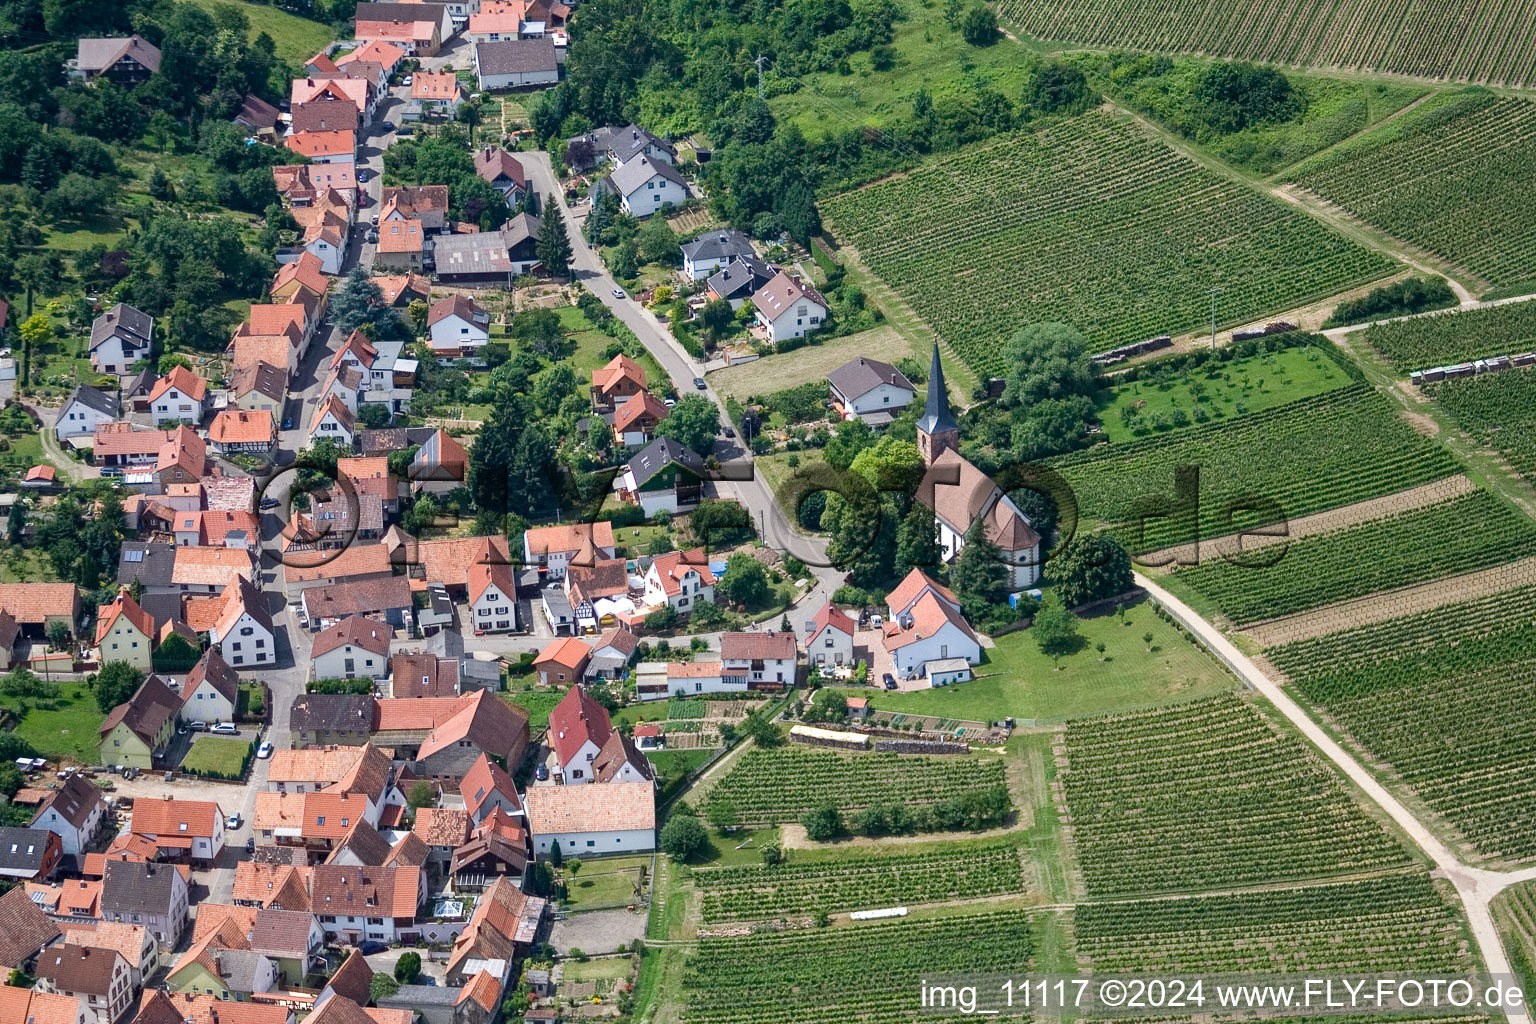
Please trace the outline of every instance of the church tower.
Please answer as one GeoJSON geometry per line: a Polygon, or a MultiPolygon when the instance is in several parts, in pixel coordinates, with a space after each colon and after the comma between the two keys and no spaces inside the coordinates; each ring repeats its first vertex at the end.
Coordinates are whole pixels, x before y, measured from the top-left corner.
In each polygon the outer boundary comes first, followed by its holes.
{"type": "Polygon", "coordinates": [[[949,412],[947,393],[936,341],[932,353],[931,367],[928,381],[925,413],[917,423],[917,444],[926,468],[932,465],[945,449],[959,451],[959,429],[949,412]]]}

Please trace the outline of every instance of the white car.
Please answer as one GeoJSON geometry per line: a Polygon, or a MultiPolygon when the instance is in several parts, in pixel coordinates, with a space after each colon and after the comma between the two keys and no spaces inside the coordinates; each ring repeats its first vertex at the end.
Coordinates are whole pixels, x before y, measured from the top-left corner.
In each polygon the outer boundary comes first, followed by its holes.
{"type": "Polygon", "coordinates": [[[211,727],[210,732],[223,735],[232,735],[238,733],[238,727],[235,723],[229,722],[216,723],[211,727]]]}
{"type": "Polygon", "coordinates": [[[263,742],[259,747],[256,754],[257,758],[262,759],[270,758],[273,752],[273,748],[271,742],[263,742]]]}
{"type": "Polygon", "coordinates": [[[240,814],[237,812],[228,816],[225,824],[226,830],[236,830],[241,826],[242,820],[240,814]]]}
{"type": "Polygon", "coordinates": [[[413,76],[408,74],[402,78],[402,85],[407,86],[412,85],[413,81],[413,76]]]}

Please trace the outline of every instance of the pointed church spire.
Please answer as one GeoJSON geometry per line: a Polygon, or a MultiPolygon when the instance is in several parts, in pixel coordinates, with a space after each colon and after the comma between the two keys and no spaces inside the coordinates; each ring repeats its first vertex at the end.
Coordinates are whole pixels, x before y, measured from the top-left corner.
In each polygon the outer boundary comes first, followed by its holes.
{"type": "Polygon", "coordinates": [[[935,340],[932,353],[931,367],[928,381],[925,413],[918,423],[919,430],[930,435],[951,431],[958,432],[958,426],[950,415],[946,387],[941,364],[938,346],[935,340]]]}

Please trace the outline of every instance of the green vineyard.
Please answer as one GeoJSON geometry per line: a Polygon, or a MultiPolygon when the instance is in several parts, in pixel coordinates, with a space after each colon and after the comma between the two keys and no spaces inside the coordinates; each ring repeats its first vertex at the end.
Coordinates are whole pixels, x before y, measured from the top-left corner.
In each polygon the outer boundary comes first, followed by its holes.
{"type": "Polygon", "coordinates": [[[1016,911],[816,930],[767,931],[745,936],[703,939],[686,963],[683,985],[688,1004],[683,1019],[691,1024],[811,1024],[855,1020],[869,1024],[884,1024],[941,1018],[916,1015],[916,983],[922,975],[944,972],[1018,972],[1030,967],[1033,948],[1030,918],[1016,911]]]}
{"type": "Polygon", "coordinates": [[[1368,343],[1403,373],[1500,354],[1515,354],[1536,349],[1536,301],[1525,301],[1479,309],[1456,311],[1381,324],[1369,328],[1365,336],[1368,343]]]}
{"type": "Polygon", "coordinates": [[[1386,398],[1362,383],[1239,418],[1121,444],[1105,444],[1052,461],[1074,489],[1083,517],[1115,525],[1130,548],[1144,550],[1190,539],[1194,529],[1187,517],[1146,518],[1144,536],[1135,521],[1137,503],[1148,495],[1174,496],[1174,468],[1181,464],[1199,467],[1200,533],[1211,539],[1274,517],[1228,515],[1227,502],[1253,495],[1274,502],[1288,519],[1330,509],[1439,479],[1456,471],[1455,461],[1440,445],[1415,433],[1386,398]]]}
{"type": "Polygon", "coordinates": [[[1079,955],[1086,967],[1098,972],[1247,972],[1324,970],[1449,972],[1473,968],[1464,948],[1457,910],[1426,875],[1413,873],[1355,882],[1243,894],[1203,896],[1186,899],[1078,905],[1074,916],[1079,955]]]}
{"type": "Polygon", "coordinates": [[[1422,106],[1390,124],[1309,163],[1295,173],[1294,181],[1387,233],[1414,244],[1497,285],[1536,277],[1536,241],[1528,227],[1536,218],[1536,189],[1528,172],[1536,158],[1536,102],[1498,98],[1480,90],[1422,106]]]}
{"type": "Polygon", "coordinates": [[[1276,731],[1238,697],[1228,695],[1126,716],[1072,721],[1065,730],[1069,766],[1062,772],[1074,838],[1089,894],[1099,896],[1231,886],[1369,870],[1407,863],[1407,853],[1357,808],[1326,766],[1297,740],[1276,731]]]}
{"type": "Polygon", "coordinates": [[[1209,320],[1209,289],[1220,286],[1222,320],[1249,320],[1378,277],[1392,269],[1389,262],[1267,195],[1223,179],[1180,154],[1135,122],[1096,111],[1041,131],[1014,134],[938,159],[908,174],[828,198],[822,208],[837,238],[855,247],[874,272],[896,289],[983,376],[1002,372],[1002,341],[1031,321],[1061,321],[1077,327],[1097,349],[1200,326],[1209,320]]]}
{"type": "Polygon", "coordinates": [[[1305,66],[1350,68],[1477,82],[1524,84],[1536,80],[1536,55],[1527,42],[1536,22],[1536,4],[1526,0],[1504,5],[1487,0],[1458,4],[1395,4],[1387,0],[1309,0],[1288,4],[1251,0],[1216,5],[1167,0],[1140,3],[1129,0],[999,0],[999,15],[1032,36],[1090,46],[1172,52],[1197,52],[1230,58],[1305,66]]]}
{"type": "Polygon", "coordinates": [[[695,885],[702,893],[705,922],[765,919],[818,910],[832,912],[985,897],[1019,892],[1025,889],[1017,847],[1007,847],[947,850],[940,857],[931,851],[914,855],[847,858],[834,861],[703,869],[694,872],[695,885]]]}
{"type": "Polygon", "coordinates": [[[1196,567],[1180,567],[1175,577],[1178,588],[1202,594],[1235,623],[1249,623],[1402,586],[1500,564],[1536,553],[1536,525],[1494,496],[1480,490],[1456,499],[1290,542],[1277,563],[1261,567],[1240,565],[1212,559],[1196,567]]]}
{"type": "Polygon", "coordinates": [[[1005,783],[1002,760],[961,757],[929,758],[877,753],[843,755],[785,747],[776,749],[753,748],[745,753],[709,793],[709,803],[727,803],[733,807],[742,825],[764,825],[792,821],[819,804],[829,801],[845,812],[878,803],[930,804],[1005,783]]]}
{"type": "Polygon", "coordinates": [[[1531,726],[1536,675],[1536,586],[1523,588],[1271,649],[1265,655],[1292,679],[1295,689],[1336,721],[1373,758],[1383,762],[1482,857],[1536,858],[1536,808],[1530,799],[1530,780],[1536,769],[1536,727],[1531,726]]]}
{"type": "Polygon", "coordinates": [[[1536,482],[1536,372],[1525,368],[1427,385],[1427,393],[1438,402],[1481,444],[1498,451],[1514,469],[1528,480],[1536,482]]]}

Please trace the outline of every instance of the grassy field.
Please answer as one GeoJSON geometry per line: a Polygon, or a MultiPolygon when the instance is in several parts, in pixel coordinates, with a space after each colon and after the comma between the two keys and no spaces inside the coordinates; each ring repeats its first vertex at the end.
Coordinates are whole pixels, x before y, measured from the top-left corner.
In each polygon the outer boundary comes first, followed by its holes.
{"type": "MultiPolygon", "coordinates": [[[[612,357],[606,355],[606,348],[616,340],[598,330],[578,307],[561,307],[556,310],[567,335],[575,343],[576,349],[566,361],[576,373],[578,380],[590,384],[592,371],[605,366],[612,357]]],[[[635,360],[645,372],[653,390],[669,381],[669,377],[651,355],[647,351],[635,360]]]]}
{"type": "Polygon", "coordinates": [[[1055,663],[1040,651],[1033,635],[1027,630],[1001,636],[995,649],[984,651],[986,662],[975,670],[979,678],[966,683],[905,693],[859,690],[879,710],[981,721],[995,720],[1005,716],[1049,722],[1147,707],[1228,690],[1234,681],[1212,657],[1186,640],[1145,603],[1126,609],[1124,626],[1114,613],[1078,620],[1085,646],[1055,663]],[[1154,638],[1149,646],[1143,638],[1149,631],[1154,638]],[[1094,647],[1099,643],[1106,645],[1103,656],[1094,647]]]}
{"type": "MultiPolygon", "coordinates": [[[[547,727],[550,713],[564,695],[564,691],[546,689],[524,690],[514,689],[501,694],[503,699],[527,711],[530,717],[530,729],[537,730],[547,727]]],[[[522,684],[514,679],[512,685],[517,686],[522,684]]]]}
{"type": "Polygon", "coordinates": [[[626,906],[636,902],[635,890],[641,879],[641,867],[648,869],[652,859],[647,856],[589,860],[583,860],[581,868],[574,876],[567,866],[563,871],[568,893],[565,908],[570,911],[594,910],[626,906]]]}
{"type": "Polygon", "coordinates": [[[824,379],[831,371],[855,358],[863,356],[891,363],[906,357],[922,357],[925,361],[927,354],[915,351],[912,345],[892,327],[882,326],[778,355],[772,355],[711,373],[708,377],[711,387],[724,396],[745,400],[748,396],[767,394],[811,381],[824,379]]]}
{"type": "Polygon", "coordinates": [[[181,764],[181,770],[194,773],[216,773],[219,777],[238,778],[253,741],[237,738],[203,735],[196,738],[181,764]]]}
{"type": "Polygon", "coordinates": [[[1218,364],[1171,380],[1131,382],[1106,391],[1098,411],[1104,434],[1112,442],[1127,441],[1155,430],[1152,425],[1161,422],[1169,424],[1180,411],[1194,423],[1197,410],[1202,410],[1213,421],[1262,410],[1349,385],[1352,381],[1337,363],[1308,346],[1262,354],[1228,364],[1218,364]]]}
{"type": "Polygon", "coordinates": [[[83,683],[61,683],[61,696],[57,710],[44,710],[36,706],[36,700],[28,700],[32,707],[13,732],[27,741],[42,755],[50,759],[77,761],[86,764],[99,763],[98,729],[105,717],[97,705],[94,693],[83,683]]]}
{"type": "Polygon", "coordinates": [[[245,14],[249,21],[251,39],[264,32],[274,40],[277,58],[300,66],[335,39],[334,33],[328,26],[286,12],[265,4],[251,3],[240,0],[192,0],[196,5],[210,12],[222,6],[233,6],[245,14]]]}
{"type": "Polygon", "coordinates": [[[586,981],[616,980],[627,978],[631,971],[631,961],[629,957],[610,957],[599,959],[591,959],[583,963],[567,958],[562,962],[562,980],[577,982],[586,981]]]}
{"type": "Polygon", "coordinates": [[[57,580],[57,574],[45,552],[37,548],[20,548],[11,546],[6,548],[5,555],[0,561],[0,583],[31,582],[53,582],[57,580]]]}
{"type": "Polygon", "coordinates": [[[1005,339],[1026,323],[1055,320],[1072,325],[1096,351],[1166,333],[1175,334],[1209,323],[1209,289],[1222,288],[1222,317],[1243,323],[1379,278],[1395,265],[1268,194],[1235,183],[1174,149],[1149,127],[1125,117],[1095,111],[1034,131],[1016,132],[936,158],[914,171],[831,197],[823,203],[823,217],[838,239],[855,247],[864,263],[909,302],[976,372],[987,376],[1003,370],[1005,339]]]}

